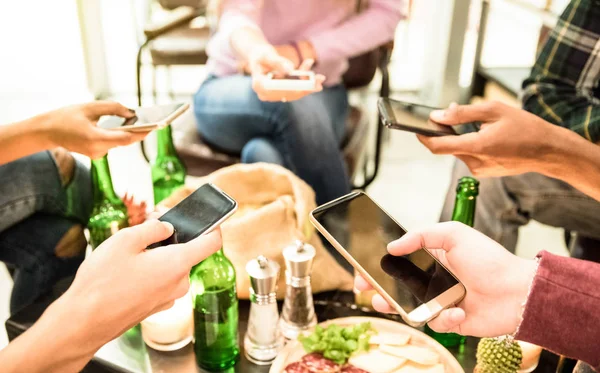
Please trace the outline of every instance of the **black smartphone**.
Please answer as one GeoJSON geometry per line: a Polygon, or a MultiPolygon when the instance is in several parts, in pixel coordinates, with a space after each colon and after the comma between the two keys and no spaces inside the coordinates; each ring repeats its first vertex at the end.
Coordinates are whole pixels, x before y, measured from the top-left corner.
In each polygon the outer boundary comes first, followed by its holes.
{"type": "Polygon", "coordinates": [[[172,224],[175,230],[173,235],[167,239],[159,243],[153,244],[148,248],[154,248],[167,245],[188,242],[201,235],[208,233],[217,227],[237,211],[237,202],[220,189],[211,183],[207,183],[199,188],[189,196],[172,208],[158,219],[172,224]]]}
{"type": "Polygon", "coordinates": [[[378,108],[383,125],[392,129],[407,131],[427,136],[438,136],[459,135],[471,132],[477,132],[480,128],[481,124],[479,122],[467,123],[455,126],[448,126],[437,123],[429,119],[430,112],[440,109],[423,105],[384,98],[380,98],[378,102],[378,108]]]}
{"type": "Polygon", "coordinates": [[[411,254],[403,256],[393,256],[388,253],[387,244],[405,235],[407,231],[363,192],[354,192],[313,210],[310,219],[317,229],[387,301],[403,317],[406,322],[414,326],[420,326],[437,316],[443,309],[451,307],[461,301],[466,293],[466,289],[454,275],[447,269],[426,249],[420,249],[411,254]]]}

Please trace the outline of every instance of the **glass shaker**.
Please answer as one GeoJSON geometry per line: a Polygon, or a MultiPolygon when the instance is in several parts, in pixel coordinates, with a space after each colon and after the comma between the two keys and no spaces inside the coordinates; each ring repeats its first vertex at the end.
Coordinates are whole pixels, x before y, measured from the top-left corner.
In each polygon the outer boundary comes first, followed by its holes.
{"type": "Polygon", "coordinates": [[[250,296],[251,305],[247,331],[244,343],[245,354],[249,361],[259,365],[266,365],[271,364],[276,357],[283,346],[283,340],[278,329],[279,312],[276,297],[277,282],[279,277],[280,265],[274,261],[269,261],[265,256],[261,256],[248,262],[246,268],[251,281],[250,296]]]}
{"type": "Polygon", "coordinates": [[[285,338],[289,340],[295,340],[303,332],[308,330],[316,325],[317,321],[314,306],[310,278],[313,262],[316,252],[314,247],[297,240],[294,244],[284,249],[283,254],[286,265],[286,293],[280,323],[280,329],[285,338]]]}

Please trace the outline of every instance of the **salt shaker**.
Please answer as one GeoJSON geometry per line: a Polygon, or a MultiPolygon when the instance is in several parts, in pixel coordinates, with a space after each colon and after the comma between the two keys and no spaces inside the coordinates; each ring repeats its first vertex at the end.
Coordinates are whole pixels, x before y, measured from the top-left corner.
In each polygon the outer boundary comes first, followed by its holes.
{"type": "Polygon", "coordinates": [[[314,306],[310,278],[313,262],[316,252],[314,247],[297,240],[294,244],[284,249],[283,254],[286,265],[286,293],[280,323],[280,328],[285,338],[289,340],[295,340],[303,332],[308,330],[316,325],[317,321],[314,306]]]}
{"type": "Polygon", "coordinates": [[[246,268],[249,275],[251,284],[250,293],[251,306],[247,332],[244,341],[245,354],[249,361],[259,365],[268,365],[274,360],[283,346],[283,339],[278,328],[279,313],[276,298],[276,291],[280,268],[277,262],[268,260],[265,256],[261,256],[248,262],[246,268]]]}

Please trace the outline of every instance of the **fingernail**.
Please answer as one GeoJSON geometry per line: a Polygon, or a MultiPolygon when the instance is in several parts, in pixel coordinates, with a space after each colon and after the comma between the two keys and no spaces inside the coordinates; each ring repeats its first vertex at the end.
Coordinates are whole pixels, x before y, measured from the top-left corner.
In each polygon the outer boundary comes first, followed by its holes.
{"type": "Polygon", "coordinates": [[[174,232],[174,227],[171,223],[167,222],[161,222],[168,230],[172,232],[173,230],[174,232]]]}
{"type": "Polygon", "coordinates": [[[441,120],[445,117],[446,113],[446,110],[435,110],[431,112],[430,117],[430,118],[434,119],[441,120]]]}
{"type": "Polygon", "coordinates": [[[129,112],[133,114],[137,113],[136,112],[134,109],[128,108],[129,112]]]}

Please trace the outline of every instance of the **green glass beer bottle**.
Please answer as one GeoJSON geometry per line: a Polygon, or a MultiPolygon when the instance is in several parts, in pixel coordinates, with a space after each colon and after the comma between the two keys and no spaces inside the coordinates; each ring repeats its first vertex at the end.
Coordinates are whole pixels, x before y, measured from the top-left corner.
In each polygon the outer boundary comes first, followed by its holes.
{"type": "Polygon", "coordinates": [[[102,158],[97,160],[92,160],[91,171],[93,194],[93,207],[91,216],[88,223],[88,228],[90,232],[90,243],[93,249],[97,247],[103,242],[119,230],[128,226],[128,216],[126,207],[122,200],[116,194],[113,187],[107,155],[102,158]]]}
{"type": "MultiPolygon", "coordinates": [[[[453,221],[458,221],[469,226],[473,227],[475,216],[476,201],[479,191],[479,183],[474,177],[462,177],[459,181],[456,191],[456,198],[452,218],[453,221]]],[[[462,348],[466,341],[466,337],[453,333],[438,333],[426,326],[425,329],[427,334],[432,337],[441,344],[446,347],[457,347],[462,348]]]]}
{"type": "Polygon", "coordinates": [[[190,275],[190,287],[194,309],[195,349],[197,363],[201,368],[211,371],[221,371],[233,367],[239,359],[238,320],[238,302],[236,290],[236,274],[234,266],[224,254],[222,249],[192,268],[190,275]]]}
{"type": "Polygon", "coordinates": [[[154,198],[154,203],[157,204],[172,194],[175,190],[184,185],[186,173],[185,167],[182,161],[179,157],[173,143],[171,125],[157,131],[157,155],[155,160],[151,167],[151,171],[153,184],[154,198]]]}

